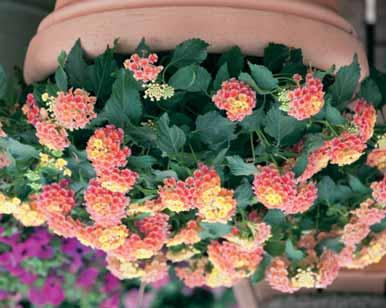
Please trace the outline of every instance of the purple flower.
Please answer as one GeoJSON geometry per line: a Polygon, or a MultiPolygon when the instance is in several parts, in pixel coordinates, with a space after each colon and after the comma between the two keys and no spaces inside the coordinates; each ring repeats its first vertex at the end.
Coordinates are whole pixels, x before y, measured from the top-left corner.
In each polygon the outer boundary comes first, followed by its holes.
{"type": "Polygon", "coordinates": [[[85,288],[83,289],[88,289],[92,287],[94,285],[99,274],[99,270],[98,269],[93,267],[89,267],[81,272],[78,277],[76,284],[79,286],[85,288]]]}
{"type": "Polygon", "coordinates": [[[29,292],[29,298],[32,304],[37,305],[60,305],[64,301],[65,297],[64,291],[61,286],[62,281],[58,277],[51,275],[46,280],[42,288],[41,289],[37,288],[31,288],[29,292]]]}
{"type": "Polygon", "coordinates": [[[113,275],[109,272],[107,273],[106,274],[103,289],[104,292],[108,293],[112,293],[115,291],[119,290],[121,283],[120,285],[120,280],[113,275]]]}
{"type": "Polygon", "coordinates": [[[0,290],[0,301],[4,301],[4,300],[8,299],[8,298],[11,294],[8,292],[4,290],[0,290]]]}
{"type": "Polygon", "coordinates": [[[102,302],[99,307],[100,308],[119,308],[120,306],[120,298],[119,293],[117,293],[109,297],[102,301],[102,302]]]}

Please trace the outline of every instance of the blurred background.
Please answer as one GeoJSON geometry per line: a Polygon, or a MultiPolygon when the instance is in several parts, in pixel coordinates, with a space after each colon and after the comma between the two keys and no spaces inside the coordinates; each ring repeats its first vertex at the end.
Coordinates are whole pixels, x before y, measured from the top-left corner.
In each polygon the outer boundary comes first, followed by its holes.
{"type": "MultiPolygon", "coordinates": [[[[7,71],[11,70],[14,65],[22,66],[29,39],[33,36],[40,21],[46,15],[53,9],[55,0],[0,0],[0,63],[6,66],[7,71]]],[[[379,70],[384,70],[385,66],[386,52],[386,0],[340,0],[340,14],[350,21],[354,26],[367,49],[370,63],[376,66],[379,70]]]]}

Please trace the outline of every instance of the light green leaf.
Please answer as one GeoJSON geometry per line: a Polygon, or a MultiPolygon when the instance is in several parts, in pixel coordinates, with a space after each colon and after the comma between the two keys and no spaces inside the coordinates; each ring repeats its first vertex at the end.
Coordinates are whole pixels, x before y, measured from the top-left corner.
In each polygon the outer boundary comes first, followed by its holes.
{"type": "Polygon", "coordinates": [[[179,90],[183,90],[191,92],[197,92],[201,91],[206,92],[208,88],[211,81],[211,77],[209,73],[202,67],[193,64],[185,67],[180,68],[169,80],[169,85],[173,87],[174,89],[179,90]]]}
{"type": "Polygon", "coordinates": [[[232,227],[231,225],[219,223],[211,223],[201,222],[200,225],[201,226],[203,230],[199,235],[202,239],[217,239],[227,234],[231,231],[232,227]]]}
{"type": "Polygon", "coordinates": [[[272,72],[267,68],[265,66],[248,63],[250,70],[251,70],[251,74],[259,89],[261,89],[263,93],[268,92],[272,90],[277,87],[278,83],[277,79],[274,78],[272,72]]]}
{"type": "Polygon", "coordinates": [[[171,63],[169,64],[180,68],[188,65],[195,64],[200,64],[206,59],[207,55],[207,47],[210,45],[204,41],[200,39],[192,39],[185,41],[177,46],[172,56],[171,63]]]}
{"type": "Polygon", "coordinates": [[[336,75],[335,81],[333,85],[329,89],[329,93],[331,93],[333,97],[335,104],[340,107],[344,107],[347,102],[351,100],[357,87],[358,82],[360,77],[360,68],[357,55],[355,55],[352,64],[340,68],[336,75]]]}
{"type": "Polygon", "coordinates": [[[5,149],[17,160],[28,160],[34,158],[38,158],[39,154],[38,150],[33,147],[33,146],[21,143],[18,141],[12,138],[7,137],[5,138],[0,138],[0,148],[4,148],[5,149]]]}
{"type": "Polygon", "coordinates": [[[305,255],[303,251],[295,247],[290,239],[289,238],[286,242],[285,247],[285,252],[288,258],[292,261],[299,261],[304,258],[305,255]]]}
{"type": "Polygon", "coordinates": [[[158,145],[162,151],[168,154],[174,154],[179,153],[184,146],[186,142],[186,137],[184,132],[178,127],[174,125],[171,127],[169,127],[169,118],[167,112],[161,116],[161,117],[157,122],[157,131],[158,139],[157,141],[158,145]]]}
{"type": "Polygon", "coordinates": [[[268,112],[266,117],[266,121],[264,131],[269,135],[274,138],[279,142],[285,138],[285,137],[290,135],[296,132],[302,132],[306,127],[304,122],[299,121],[292,117],[288,116],[281,111],[277,106],[273,106],[268,112]]]}
{"type": "Polygon", "coordinates": [[[236,176],[245,176],[254,175],[257,171],[256,167],[253,164],[249,163],[245,163],[243,159],[239,156],[237,155],[233,155],[235,156],[227,156],[226,158],[227,162],[232,174],[236,176]]]}

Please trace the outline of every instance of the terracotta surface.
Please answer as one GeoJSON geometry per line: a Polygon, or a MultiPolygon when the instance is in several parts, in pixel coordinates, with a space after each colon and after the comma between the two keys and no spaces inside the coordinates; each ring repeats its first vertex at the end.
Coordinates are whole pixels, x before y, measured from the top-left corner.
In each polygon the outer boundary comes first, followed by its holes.
{"type": "Polygon", "coordinates": [[[247,55],[261,55],[264,48],[270,41],[303,48],[306,62],[321,69],[327,69],[333,64],[340,66],[350,63],[354,54],[357,53],[362,67],[362,78],[368,74],[368,66],[364,50],[350,24],[335,13],[337,0],[178,0],[59,0],[54,12],[43,20],[36,35],[30,44],[25,63],[25,78],[28,83],[44,79],[55,70],[57,56],[61,50],[69,51],[76,40],[81,37],[82,44],[89,56],[94,57],[102,53],[108,44],[112,44],[115,38],[120,37],[119,52],[128,53],[133,50],[142,37],[146,38],[150,46],[155,50],[169,50],[185,39],[195,37],[203,38],[211,44],[210,51],[221,52],[234,45],[239,45],[247,55]]]}
{"type": "MultiPolygon", "coordinates": [[[[386,271],[386,257],[382,261],[377,264],[372,265],[362,270],[342,270],[337,278],[331,286],[323,290],[307,289],[303,289],[298,293],[307,294],[324,292],[363,293],[377,294],[381,295],[385,293],[386,271]]],[[[264,303],[270,302],[268,301],[284,294],[272,289],[265,281],[253,286],[249,280],[245,279],[236,286],[234,288],[234,292],[238,302],[239,308],[261,308],[265,306],[264,303]]]]}

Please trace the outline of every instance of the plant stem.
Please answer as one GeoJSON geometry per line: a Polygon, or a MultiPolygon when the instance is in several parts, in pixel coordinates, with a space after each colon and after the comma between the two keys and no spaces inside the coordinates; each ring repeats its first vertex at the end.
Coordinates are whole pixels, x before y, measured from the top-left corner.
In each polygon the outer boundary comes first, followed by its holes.
{"type": "Polygon", "coordinates": [[[253,162],[255,163],[255,153],[253,139],[253,135],[254,134],[250,133],[250,138],[251,150],[253,158],[253,162]]]}
{"type": "Polygon", "coordinates": [[[145,290],[146,284],[145,282],[141,281],[141,282],[137,298],[136,304],[136,308],[142,308],[143,306],[143,302],[145,290]]]}

